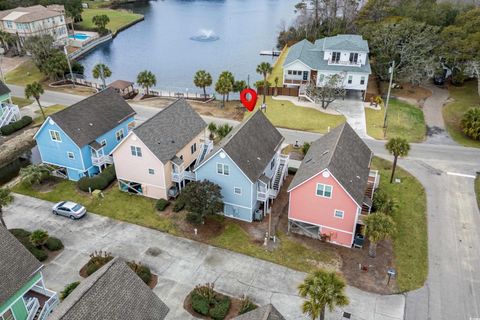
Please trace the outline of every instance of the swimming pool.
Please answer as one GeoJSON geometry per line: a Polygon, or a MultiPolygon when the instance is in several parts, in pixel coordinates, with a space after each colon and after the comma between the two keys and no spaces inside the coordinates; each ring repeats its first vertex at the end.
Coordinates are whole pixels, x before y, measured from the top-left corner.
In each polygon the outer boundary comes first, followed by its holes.
{"type": "Polygon", "coordinates": [[[77,40],[84,41],[90,38],[91,36],[87,34],[83,33],[75,33],[74,35],[70,35],[69,38],[72,39],[77,40]]]}

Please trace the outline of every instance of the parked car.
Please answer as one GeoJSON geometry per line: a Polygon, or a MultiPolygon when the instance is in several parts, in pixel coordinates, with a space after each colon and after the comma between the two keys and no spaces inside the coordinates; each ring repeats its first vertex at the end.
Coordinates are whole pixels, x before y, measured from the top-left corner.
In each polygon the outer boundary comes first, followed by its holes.
{"type": "Polygon", "coordinates": [[[52,209],[52,213],[56,215],[62,215],[68,217],[73,220],[78,219],[82,217],[86,214],[86,208],[83,206],[74,202],[66,201],[62,201],[54,205],[52,209]]]}

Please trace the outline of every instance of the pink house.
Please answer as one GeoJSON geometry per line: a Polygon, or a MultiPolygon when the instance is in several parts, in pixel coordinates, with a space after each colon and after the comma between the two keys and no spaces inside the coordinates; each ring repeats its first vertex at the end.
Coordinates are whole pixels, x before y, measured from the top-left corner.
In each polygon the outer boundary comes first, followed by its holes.
{"type": "Polygon", "coordinates": [[[354,242],[356,236],[360,231],[362,223],[362,217],[370,212],[373,193],[378,184],[378,172],[370,170],[370,165],[373,154],[369,148],[347,123],[345,123],[313,142],[289,187],[289,210],[288,214],[290,231],[329,241],[336,244],[351,247],[354,242]]]}

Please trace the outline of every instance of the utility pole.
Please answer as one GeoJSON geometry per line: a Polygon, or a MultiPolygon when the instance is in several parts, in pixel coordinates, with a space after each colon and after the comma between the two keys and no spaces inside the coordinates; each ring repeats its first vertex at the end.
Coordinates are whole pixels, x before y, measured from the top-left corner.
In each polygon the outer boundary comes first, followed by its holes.
{"type": "Polygon", "coordinates": [[[4,83],[5,81],[3,71],[2,69],[3,55],[5,51],[5,49],[4,48],[0,48],[0,71],[1,79],[4,83]]]}
{"type": "Polygon", "coordinates": [[[72,86],[75,87],[75,80],[72,69],[70,61],[68,54],[67,47],[67,45],[64,46],[64,51],[66,58],[70,73],[70,77],[72,82],[72,86]]]}
{"type": "Polygon", "coordinates": [[[393,77],[395,65],[395,60],[393,60],[389,69],[390,77],[389,84],[386,101],[385,106],[384,122],[383,124],[384,132],[386,132],[387,120],[387,115],[388,107],[391,91],[393,81],[393,77]]]}

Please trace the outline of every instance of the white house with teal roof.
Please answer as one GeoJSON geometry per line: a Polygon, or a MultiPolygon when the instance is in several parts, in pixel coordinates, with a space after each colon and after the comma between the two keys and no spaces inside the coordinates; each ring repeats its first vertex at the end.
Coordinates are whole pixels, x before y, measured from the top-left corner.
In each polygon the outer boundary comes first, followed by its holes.
{"type": "Polygon", "coordinates": [[[4,126],[20,119],[20,112],[18,106],[14,105],[12,102],[10,89],[2,82],[0,80],[0,128],[4,126]]]}
{"type": "Polygon", "coordinates": [[[369,51],[368,42],[363,39],[361,35],[338,35],[333,37],[328,37],[316,40],[314,44],[305,39],[297,43],[290,48],[287,56],[283,65],[283,85],[287,87],[292,87],[306,85],[312,82],[318,87],[322,87],[330,76],[337,74],[342,75],[344,89],[363,93],[367,90],[368,78],[371,72],[368,55],[369,51]]]}

